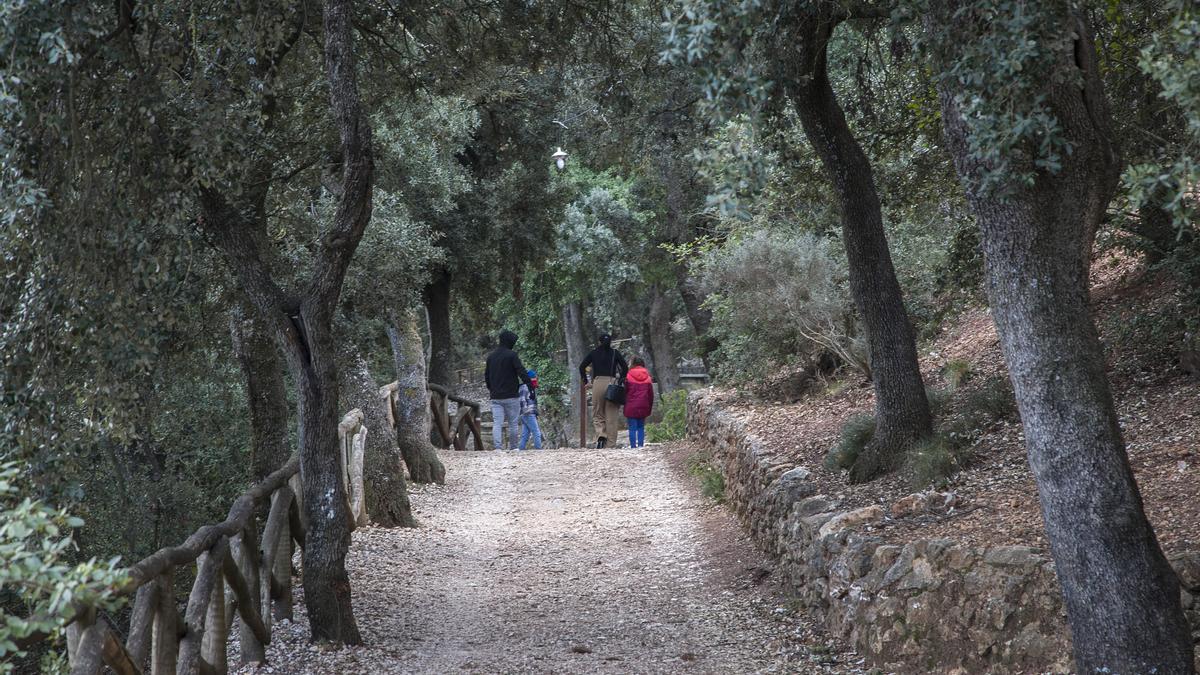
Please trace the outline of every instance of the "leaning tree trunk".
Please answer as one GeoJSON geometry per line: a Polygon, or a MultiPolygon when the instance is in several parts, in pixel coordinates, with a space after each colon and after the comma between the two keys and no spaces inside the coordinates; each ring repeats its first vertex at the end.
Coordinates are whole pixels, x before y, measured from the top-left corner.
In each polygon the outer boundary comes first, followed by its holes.
{"type": "Polygon", "coordinates": [[[710,361],[710,355],[716,350],[718,343],[710,334],[712,315],[711,311],[702,305],[705,297],[696,279],[692,277],[686,264],[677,262],[674,267],[678,290],[683,301],[689,320],[697,339],[699,355],[705,366],[706,371],[712,373],[712,365],[710,361]]]}
{"type": "Polygon", "coordinates": [[[429,396],[426,384],[424,351],[415,311],[393,313],[389,320],[387,331],[392,350],[399,387],[395,408],[396,424],[395,439],[414,483],[445,483],[445,468],[430,441],[429,396]]]}
{"type": "Polygon", "coordinates": [[[339,386],[341,394],[341,409],[343,413],[353,409],[362,410],[367,432],[363,466],[364,492],[368,517],[374,524],[384,527],[415,527],[416,523],[412,513],[400,452],[390,428],[387,400],[380,395],[379,387],[370,374],[367,362],[357,347],[347,342],[339,347],[339,386]]]}
{"type": "Polygon", "coordinates": [[[658,284],[651,284],[649,291],[649,308],[647,318],[647,343],[653,359],[655,378],[659,385],[661,393],[665,395],[682,387],[677,361],[670,336],[672,305],[670,297],[666,295],[658,284]]]}
{"type": "Polygon", "coordinates": [[[251,466],[254,479],[257,483],[285,464],[290,456],[288,418],[288,404],[285,385],[284,365],[269,329],[255,313],[253,308],[239,303],[234,305],[229,318],[231,339],[234,353],[239,362],[244,378],[251,430],[251,466]]]}
{"type": "Polygon", "coordinates": [[[262,208],[242,208],[228,201],[216,186],[206,185],[199,190],[201,217],[196,220],[222,252],[260,316],[270,327],[294,377],[298,397],[300,477],[307,528],[303,553],[303,584],[312,640],[356,645],[362,641],[353,615],[350,584],[345,565],[353,525],[342,481],[338,433],[340,417],[332,318],[350,261],[371,218],[374,169],[371,127],[358,96],[350,0],[326,0],[323,14],[325,74],[328,82],[330,107],[340,140],[342,184],[332,221],[318,240],[311,273],[298,293],[287,293],[272,276],[268,261],[271,251],[262,208]]]}
{"type": "Polygon", "coordinates": [[[451,275],[449,270],[443,269],[434,273],[432,279],[424,290],[424,300],[428,315],[430,339],[429,381],[449,387],[454,386],[452,368],[453,341],[450,312],[451,292],[451,275]]]}
{"type": "Polygon", "coordinates": [[[807,3],[784,21],[791,29],[782,31],[785,74],[781,73],[807,137],[820,158],[841,206],[843,242],[847,253],[850,290],[868,338],[875,397],[875,430],[871,440],[850,469],[850,480],[860,483],[899,466],[912,443],[933,433],[931,415],[917,359],[914,332],[908,318],[890,254],[871,165],[851,131],[829,80],[827,66],[827,44],[838,22],[835,3],[807,3]]]}
{"type": "MultiPolygon", "coordinates": [[[[1030,464],[1038,487],[1043,517],[1070,622],[1076,669],[1082,673],[1192,673],[1193,647],[1181,605],[1179,580],[1165,558],[1144,513],[1142,501],[1129,464],[1106,377],[1104,355],[1088,306],[1088,263],[1096,229],[1115,187],[1120,169],[1092,41],[1084,17],[1063,5],[1047,4],[1041,22],[1074,39],[1037,46],[1052,56],[1052,67],[1037,69],[1038,89],[1072,152],[1062,154],[1062,167],[1055,173],[1025,165],[1035,178],[1032,186],[1010,175],[1002,192],[979,188],[981,171],[997,171],[973,155],[971,134],[958,103],[960,96],[988,98],[992,91],[962,91],[948,78],[939,84],[945,134],[980,226],[992,312],[1019,406],[1030,464]]],[[[959,38],[940,41],[945,67],[961,55],[956,51],[1001,23],[959,12],[960,2],[944,0],[928,21],[932,36],[951,32],[959,38]]]]}
{"type": "MultiPolygon", "coordinates": [[[[575,443],[580,436],[580,427],[581,383],[578,367],[586,356],[587,350],[584,332],[582,304],[577,301],[564,304],[562,308],[562,320],[567,356],[567,368],[570,375],[570,402],[567,416],[570,439],[570,443],[575,443]]],[[[585,421],[583,429],[586,434],[588,427],[585,421]]]]}

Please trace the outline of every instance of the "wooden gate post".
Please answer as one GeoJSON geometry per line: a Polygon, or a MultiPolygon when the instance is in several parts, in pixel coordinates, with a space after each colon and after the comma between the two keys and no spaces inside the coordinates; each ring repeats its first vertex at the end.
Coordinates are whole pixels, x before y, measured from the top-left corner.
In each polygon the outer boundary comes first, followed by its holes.
{"type": "Polygon", "coordinates": [[[587,383],[586,378],[581,378],[580,403],[579,411],[580,415],[580,448],[587,448],[587,383]]]}

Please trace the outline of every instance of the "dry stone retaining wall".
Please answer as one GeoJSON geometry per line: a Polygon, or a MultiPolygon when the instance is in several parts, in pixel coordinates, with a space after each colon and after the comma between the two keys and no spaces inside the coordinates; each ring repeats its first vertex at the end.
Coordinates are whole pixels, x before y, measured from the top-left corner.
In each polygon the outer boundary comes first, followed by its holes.
{"type": "MultiPolygon", "coordinates": [[[[899,672],[1070,672],[1070,634],[1052,563],[1047,552],[1032,547],[1003,546],[981,549],[946,539],[924,539],[897,545],[860,531],[864,525],[885,518],[884,504],[846,511],[835,499],[818,493],[807,469],[767,450],[738,420],[698,392],[688,400],[688,437],[706,447],[725,476],[727,500],[758,543],[778,561],[778,569],[802,603],[824,619],[827,630],[857,649],[872,665],[899,672]]],[[[1193,626],[1200,627],[1200,551],[1172,557],[1184,586],[1183,601],[1193,626]]]]}

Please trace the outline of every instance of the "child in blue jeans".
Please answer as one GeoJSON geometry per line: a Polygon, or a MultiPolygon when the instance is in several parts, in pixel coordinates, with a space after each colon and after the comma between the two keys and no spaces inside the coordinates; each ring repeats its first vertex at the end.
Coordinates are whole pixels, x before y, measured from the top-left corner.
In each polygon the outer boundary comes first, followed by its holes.
{"type": "Polygon", "coordinates": [[[645,446],[645,419],[651,415],[654,397],[653,382],[642,358],[634,357],[631,361],[631,367],[626,376],[626,398],[624,406],[624,413],[627,419],[631,449],[645,446]]]}
{"type": "Polygon", "coordinates": [[[542,448],[542,438],[538,420],[537,398],[536,397],[537,379],[535,371],[530,369],[527,373],[531,380],[530,385],[521,384],[519,391],[520,413],[520,421],[522,433],[518,448],[523,451],[532,435],[535,450],[542,448]]]}

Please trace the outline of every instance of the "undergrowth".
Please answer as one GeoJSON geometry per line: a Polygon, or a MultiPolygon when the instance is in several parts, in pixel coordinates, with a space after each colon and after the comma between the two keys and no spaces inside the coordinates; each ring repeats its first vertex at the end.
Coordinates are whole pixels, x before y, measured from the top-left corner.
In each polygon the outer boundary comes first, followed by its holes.
{"type": "Polygon", "coordinates": [[[824,466],[829,470],[848,470],[854,465],[862,451],[872,439],[875,426],[874,416],[867,414],[857,414],[849,418],[843,426],[838,444],[829,451],[824,460],[824,466]]]}
{"type": "Polygon", "coordinates": [[[659,404],[663,413],[662,421],[657,423],[649,424],[646,429],[647,441],[655,443],[666,442],[682,439],[686,434],[687,412],[687,391],[682,389],[670,393],[662,397],[659,404]]]}
{"type": "Polygon", "coordinates": [[[713,462],[711,454],[706,451],[700,451],[688,457],[687,464],[688,473],[698,478],[702,495],[722,504],[725,500],[725,483],[724,476],[713,462]]]}
{"type": "MultiPolygon", "coordinates": [[[[905,472],[912,486],[919,489],[942,483],[954,473],[962,469],[971,460],[971,448],[980,437],[1000,421],[1011,418],[1016,412],[1015,398],[1007,378],[993,377],[974,385],[968,390],[958,388],[969,379],[970,367],[968,363],[951,361],[946,370],[949,386],[942,388],[929,388],[926,393],[935,423],[934,435],[913,444],[906,452],[904,458],[905,472]]],[[[826,455],[823,466],[830,471],[850,470],[873,437],[875,418],[868,414],[850,416],[843,426],[839,442],[826,455]]]]}

